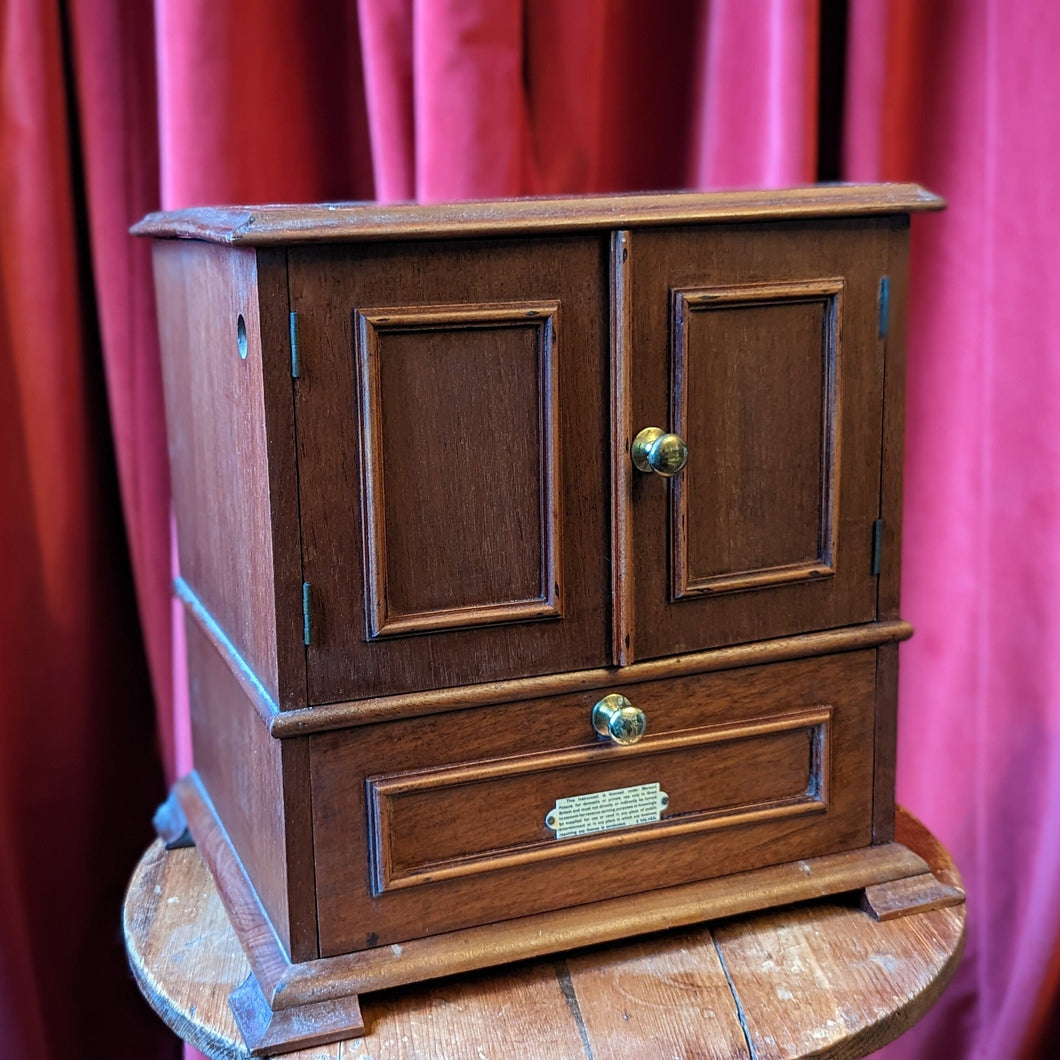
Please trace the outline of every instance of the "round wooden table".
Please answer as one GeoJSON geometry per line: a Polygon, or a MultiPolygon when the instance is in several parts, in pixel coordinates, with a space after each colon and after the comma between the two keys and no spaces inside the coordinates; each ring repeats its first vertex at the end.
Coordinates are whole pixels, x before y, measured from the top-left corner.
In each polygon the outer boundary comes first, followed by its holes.
{"type": "MultiPolygon", "coordinates": [[[[860,1057],[880,1048],[919,1020],[941,994],[956,968],[965,935],[964,902],[878,922],[860,909],[855,896],[800,905],[365,996],[361,1002],[367,1033],[363,1038],[286,1054],[299,1060],[389,1060],[443,1057],[452,1060],[514,1057],[607,1060],[622,1058],[729,1058],[860,1057]]],[[[226,1000],[250,970],[210,877],[194,847],[168,851],[157,841],[145,853],[132,878],[124,907],[124,933],[131,966],[144,995],[164,1022],[182,1038],[212,1058],[247,1056],[226,1000]]],[[[941,882],[959,889],[960,879],[947,852],[920,823],[900,810],[896,837],[925,859],[941,882]]]]}

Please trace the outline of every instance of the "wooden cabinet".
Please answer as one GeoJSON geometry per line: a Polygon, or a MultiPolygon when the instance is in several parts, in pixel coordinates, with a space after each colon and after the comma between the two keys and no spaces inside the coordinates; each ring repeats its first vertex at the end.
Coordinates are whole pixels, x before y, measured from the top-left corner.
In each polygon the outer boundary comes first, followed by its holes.
{"type": "Polygon", "coordinates": [[[913,186],[851,186],[787,192],[538,200],[422,207],[327,206],[200,210],[148,217],[136,230],[153,237],[191,686],[196,770],[173,796],[214,873],[255,972],[231,1000],[249,1044],[260,1053],[357,1033],[359,992],[543,952],[918,874],[924,864],[892,841],[896,643],[912,632],[897,612],[904,306],[909,214],[941,203],[913,186]],[[655,427],[673,461],[654,474],[635,441],[655,427]]]}

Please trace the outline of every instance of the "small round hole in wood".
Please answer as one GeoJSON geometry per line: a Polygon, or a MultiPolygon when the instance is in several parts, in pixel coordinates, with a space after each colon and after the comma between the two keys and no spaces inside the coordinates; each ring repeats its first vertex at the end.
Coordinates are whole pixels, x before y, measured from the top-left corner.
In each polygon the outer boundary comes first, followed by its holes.
{"type": "Polygon", "coordinates": [[[243,315],[241,313],[237,318],[237,341],[240,358],[245,360],[248,352],[246,327],[243,315]]]}

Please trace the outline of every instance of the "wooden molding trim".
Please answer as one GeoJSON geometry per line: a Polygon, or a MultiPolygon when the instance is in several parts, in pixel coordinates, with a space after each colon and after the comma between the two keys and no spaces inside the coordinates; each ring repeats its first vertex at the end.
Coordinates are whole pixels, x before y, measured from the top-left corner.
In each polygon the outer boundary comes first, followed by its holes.
{"type": "Polygon", "coordinates": [[[177,596],[239,682],[274,737],[283,739],[400,718],[422,716],[459,709],[515,702],[626,683],[649,681],[877,647],[910,639],[914,627],[901,619],[781,638],[632,664],[624,667],[596,669],[328,704],[282,711],[191,588],[179,577],[174,583],[177,596]]]}
{"type": "Polygon", "coordinates": [[[191,587],[183,578],[174,578],[174,592],[184,605],[186,615],[193,619],[211,644],[221,656],[242,688],[264,719],[270,719],[280,713],[279,705],[191,587]]]}
{"type": "Polygon", "coordinates": [[[132,234],[160,238],[190,238],[229,244],[256,245],[334,241],[368,241],[389,238],[413,239],[465,237],[720,222],[739,222],[831,217],[853,217],[940,210],[946,205],[942,198],[914,184],[835,184],[790,189],[671,194],[645,194],[482,201],[431,205],[355,203],[206,207],[150,214],[130,229],[132,234]]]}
{"type": "Polygon", "coordinates": [[[611,316],[611,432],[612,466],[611,484],[613,625],[612,630],[612,661],[617,666],[627,666],[634,658],[633,550],[632,487],[632,465],[629,455],[633,432],[631,395],[632,381],[631,321],[632,297],[630,286],[632,244],[629,231],[617,231],[612,234],[611,255],[612,287],[611,316]]]}
{"type": "Polygon", "coordinates": [[[911,638],[914,628],[906,621],[894,620],[769,640],[642,662],[619,668],[603,668],[337,703],[281,712],[267,717],[272,736],[285,738],[391,720],[601,688],[618,683],[649,681],[870,648],[911,638]]]}

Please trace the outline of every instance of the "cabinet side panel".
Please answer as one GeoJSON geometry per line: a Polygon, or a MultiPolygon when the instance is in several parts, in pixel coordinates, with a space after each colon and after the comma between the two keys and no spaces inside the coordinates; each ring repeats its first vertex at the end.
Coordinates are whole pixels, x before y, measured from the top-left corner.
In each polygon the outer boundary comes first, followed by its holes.
{"type": "Polygon", "coordinates": [[[185,620],[195,767],[222,824],[284,946],[290,951],[291,939],[287,900],[288,878],[285,845],[281,744],[270,736],[253,704],[248,700],[223,659],[190,616],[185,620]]]}
{"type": "Polygon", "coordinates": [[[278,696],[277,644],[269,483],[257,269],[255,252],[190,242],[167,242],[154,245],[154,266],[164,378],[169,452],[181,574],[252,670],[274,697],[278,696]]]}
{"type": "Polygon", "coordinates": [[[880,619],[897,618],[899,614],[901,561],[902,478],[904,431],[904,403],[906,368],[905,349],[906,315],[908,284],[909,217],[894,218],[888,246],[888,301],[886,335],[884,339],[885,357],[881,493],[880,515],[883,521],[883,535],[878,593],[878,614],[880,619]]]}

